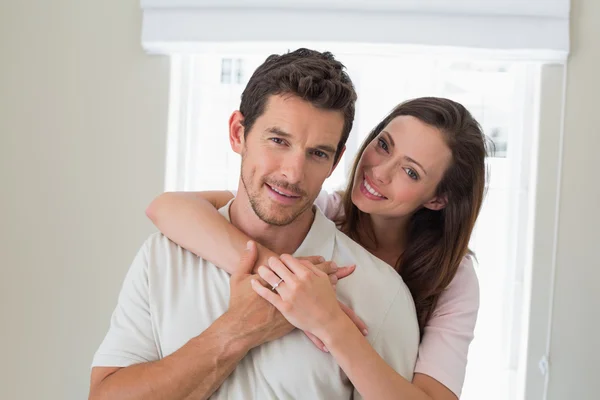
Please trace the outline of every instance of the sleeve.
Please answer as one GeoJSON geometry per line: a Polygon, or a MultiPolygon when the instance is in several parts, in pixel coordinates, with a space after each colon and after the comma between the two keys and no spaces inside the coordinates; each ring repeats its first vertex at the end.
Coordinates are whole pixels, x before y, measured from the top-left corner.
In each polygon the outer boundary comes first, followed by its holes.
{"type": "Polygon", "coordinates": [[[330,194],[325,191],[321,191],[314,203],[321,211],[327,218],[331,220],[337,217],[342,211],[342,198],[340,192],[334,192],[330,194]]]}
{"type": "Polygon", "coordinates": [[[469,346],[474,337],[474,332],[479,306],[479,286],[475,270],[470,257],[466,257],[461,264],[454,279],[441,296],[432,317],[425,327],[419,351],[419,355],[415,369],[415,373],[425,374],[439,381],[460,398],[465,376],[469,346]]]}
{"type": "Polygon", "coordinates": [[[149,303],[149,295],[147,242],[138,252],[126,276],[119,296],[117,305],[112,315],[109,329],[94,357],[91,367],[125,367],[135,364],[158,360],[160,357],[154,336],[149,303]]]}
{"type": "MultiPolygon", "coordinates": [[[[396,295],[385,317],[381,326],[372,342],[373,347],[389,366],[393,368],[396,372],[409,381],[412,381],[415,364],[418,352],[420,334],[413,301],[409,291],[405,286],[402,286],[396,295]]],[[[353,399],[363,399],[359,392],[355,388],[353,394],[353,399]]]]}

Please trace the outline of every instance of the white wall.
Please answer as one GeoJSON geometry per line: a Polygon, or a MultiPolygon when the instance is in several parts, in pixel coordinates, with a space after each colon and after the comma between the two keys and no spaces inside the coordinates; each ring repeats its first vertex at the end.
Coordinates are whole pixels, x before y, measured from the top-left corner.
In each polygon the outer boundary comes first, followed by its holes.
{"type": "Polygon", "coordinates": [[[144,216],[145,205],[163,189],[167,113],[169,64],[167,59],[145,55],[140,46],[141,18],[138,0],[20,0],[0,2],[0,236],[0,399],[76,400],[87,398],[90,361],[104,334],[124,275],[139,246],[153,229],[144,216]]]}
{"type": "Polygon", "coordinates": [[[599,165],[600,137],[600,113],[598,109],[600,90],[600,3],[596,0],[573,0],[571,21],[572,47],[567,73],[565,127],[560,202],[557,264],[554,301],[550,361],[550,379],[548,391],[548,400],[564,400],[568,399],[589,400],[600,398],[600,380],[597,375],[600,353],[598,342],[600,327],[600,257],[598,241],[600,226],[600,169],[599,165]]]}
{"type": "MultiPolygon", "coordinates": [[[[138,247],[152,229],[142,214],[148,201],[162,189],[164,173],[164,148],[167,119],[168,60],[144,55],[140,47],[140,14],[137,0],[38,0],[0,1],[0,218],[0,337],[3,348],[0,369],[0,399],[81,399],[87,396],[90,358],[104,334],[124,274],[138,247]]],[[[593,375],[600,357],[597,346],[600,301],[594,290],[600,283],[600,263],[595,239],[600,223],[597,208],[600,203],[600,181],[595,157],[600,147],[600,113],[596,110],[600,88],[600,3],[595,0],[574,0],[572,15],[572,55],[568,65],[567,100],[556,283],[548,400],[593,399],[600,393],[600,379],[593,375]]]]}

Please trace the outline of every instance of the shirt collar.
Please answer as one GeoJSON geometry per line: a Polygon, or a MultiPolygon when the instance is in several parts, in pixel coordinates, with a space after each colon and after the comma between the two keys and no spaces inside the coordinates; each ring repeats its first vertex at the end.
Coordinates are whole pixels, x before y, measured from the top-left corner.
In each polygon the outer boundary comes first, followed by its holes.
{"type": "MultiPolygon", "coordinates": [[[[307,235],[297,250],[292,254],[296,257],[311,256],[322,256],[327,260],[331,260],[333,256],[335,237],[337,230],[334,223],[325,217],[318,207],[313,206],[313,210],[315,215],[312,225],[307,235]]],[[[229,222],[231,221],[229,212],[230,206],[234,200],[232,199],[223,207],[218,212],[225,217],[229,222]]]]}

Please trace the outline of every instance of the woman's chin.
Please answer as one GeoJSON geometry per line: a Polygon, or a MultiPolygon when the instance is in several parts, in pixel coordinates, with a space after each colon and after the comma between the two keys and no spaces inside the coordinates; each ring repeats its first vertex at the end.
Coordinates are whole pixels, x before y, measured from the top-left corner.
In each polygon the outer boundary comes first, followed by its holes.
{"type": "Polygon", "coordinates": [[[365,213],[371,214],[374,211],[373,202],[368,199],[359,191],[353,191],[352,196],[352,201],[355,206],[361,211],[365,213]]]}

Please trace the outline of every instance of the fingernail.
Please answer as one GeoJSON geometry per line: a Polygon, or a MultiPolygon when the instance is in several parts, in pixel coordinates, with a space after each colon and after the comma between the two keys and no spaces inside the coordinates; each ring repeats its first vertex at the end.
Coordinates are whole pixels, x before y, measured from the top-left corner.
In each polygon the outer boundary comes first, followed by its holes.
{"type": "Polygon", "coordinates": [[[251,249],[251,241],[248,241],[247,243],[246,250],[250,251],[249,250],[251,249]]]}
{"type": "Polygon", "coordinates": [[[366,336],[368,335],[368,331],[366,328],[362,330],[363,335],[366,336]]]}
{"type": "Polygon", "coordinates": [[[323,351],[329,353],[329,350],[325,347],[323,347],[323,351]]]}
{"type": "Polygon", "coordinates": [[[324,257],[320,256],[318,259],[319,262],[321,263],[325,261],[324,257]]]}

